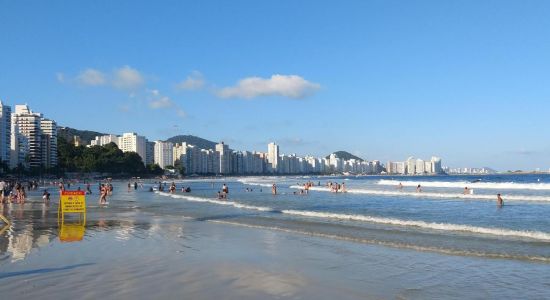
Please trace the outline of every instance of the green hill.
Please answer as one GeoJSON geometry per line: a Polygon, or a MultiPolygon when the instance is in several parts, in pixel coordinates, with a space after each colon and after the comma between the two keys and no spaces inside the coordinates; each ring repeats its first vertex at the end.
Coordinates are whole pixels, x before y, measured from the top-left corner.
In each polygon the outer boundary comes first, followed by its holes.
{"type": "Polygon", "coordinates": [[[177,143],[181,143],[185,142],[189,144],[194,145],[202,149],[215,149],[215,146],[217,143],[192,135],[177,135],[179,136],[175,136],[168,139],[167,142],[177,143]]]}
{"type": "MultiPolygon", "coordinates": [[[[337,151],[332,153],[337,156],[337,157],[345,160],[354,159],[361,161],[363,161],[365,160],[352,154],[346,151],[337,151]]],[[[331,156],[329,155],[325,157],[328,159],[331,156]]]]}
{"type": "Polygon", "coordinates": [[[96,136],[106,135],[107,134],[98,132],[86,130],[80,130],[68,127],[58,127],[58,137],[62,137],[63,138],[67,141],[72,143],[74,135],[75,136],[79,136],[83,144],[86,145],[90,144],[90,141],[95,139],[96,136]]]}

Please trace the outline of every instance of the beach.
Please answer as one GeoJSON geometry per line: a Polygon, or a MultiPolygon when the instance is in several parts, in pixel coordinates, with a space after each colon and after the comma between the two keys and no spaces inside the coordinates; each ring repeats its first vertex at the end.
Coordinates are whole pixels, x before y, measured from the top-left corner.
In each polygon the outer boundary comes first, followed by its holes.
{"type": "MultiPolygon", "coordinates": [[[[0,294],[7,299],[37,298],[44,299],[131,299],[214,299],[480,299],[503,298],[546,299],[550,279],[550,241],[547,237],[550,225],[545,217],[550,207],[544,200],[546,192],[541,187],[549,182],[548,178],[521,178],[537,185],[505,190],[507,196],[517,196],[518,200],[507,201],[500,211],[493,200],[476,197],[493,193],[490,187],[476,188],[475,197],[464,199],[457,188],[455,196],[412,196],[407,188],[401,196],[380,194],[396,188],[377,178],[264,178],[225,178],[213,180],[186,180],[176,182],[178,190],[175,194],[147,190],[157,185],[146,181],[143,188],[127,191],[126,182],[115,182],[113,194],[105,208],[97,204],[98,194],[88,195],[86,227],[81,228],[58,224],[56,201],[44,206],[36,190],[25,205],[7,204],[1,210],[14,224],[0,235],[0,294]],[[322,186],[327,181],[345,182],[349,193],[331,193],[322,186]],[[293,195],[306,181],[323,182],[305,195],[293,195]],[[215,194],[224,182],[230,187],[228,200],[216,199],[215,194]],[[269,187],[272,182],[277,183],[281,195],[273,196],[269,187]],[[191,193],[181,193],[181,186],[191,187],[191,193]]],[[[452,194],[462,178],[397,179],[433,182],[425,191],[434,194],[452,194]]],[[[489,178],[484,181],[501,183],[508,179],[489,178]]]]}

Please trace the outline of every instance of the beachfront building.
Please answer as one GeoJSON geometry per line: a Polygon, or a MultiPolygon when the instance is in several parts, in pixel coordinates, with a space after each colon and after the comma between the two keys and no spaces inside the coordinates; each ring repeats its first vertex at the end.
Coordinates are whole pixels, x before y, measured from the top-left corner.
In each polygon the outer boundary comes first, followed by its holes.
{"type": "Polygon", "coordinates": [[[0,161],[5,162],[3,163],[10,164],[11,137],[11,107],[7,105],[4,105],[0,99],[0,161]]]}
{"type": "Polygon", "coordinates": [[[173,166],[174,162],[173,153],[174,144],[170,142],[156,141],[154,143],[154,163],[159,165],[160,167],[164,169],[169,166],[173,166]]]}
{"type": "Polygon", "coordinates": [[[443,174],[444,172],[442,167],[441,158],[434,156],[431,159],[432,174],[443,174]]]}
{"type": "Polygon", "coordinates": [[[279,153],[279,146],[272,142],[268,144],[268,149],[267,160],[270,165],[271,173],[277,173],[279,161],[280,160],[279,153]]]}
{"type": "Polygon", "coordinates": [[[420,159],[414,159],[413,157],[409,157],[406,162],[397,162],[389,161],[386,166],[386,170],[387,174],[412,175],[426,175],[443,174],[444,172],[441,163],[441,158],[433,156],[431,160],[427,161],[420,159]]]}
{"type": "Polygon", "coordinates": [[[13,169],[20,164],[26,167],[40,167],[42,162],[41,147],[41,138],[40,125],[41,115],[31,111],[27,105],[15,105],[15,114],[12,115],[12,128],[11,151],[11,161],[10,165],[13,169]]]}
{"type": "Polygon", "coordinates": [[[152,142],[146,139],[146,155],[145,164],[147,165],[151,165],[155,163],[155,142],[152,142]]]}
{"type": "Polygon", "coordinates": [[[49,168],[57,166],[57,125],[55,121],[44,118],[42,114],[33,112],[26,103],[25,105],[15,105],[15,111],[11,116],[10,135],[10,167],[14,168],[20,165],[27,167],[38,168],[42,167],[49,168]]]}
{"type": "Polygon", "coordinates": [[[136,152],[142,159],[145,165],[146,159],[146,152],[147,152],[146,148],[147,142],[146,138],[135,133],[124,133],[119,139],[119,148],[124,152],[136,152]]]}
{"type": "Polygon", "coordinates": [[[51,168],[57,166],[58,162],[57,149],[57,125],[55,121],[43,118],[42,118],[40,122],[41,138],[41,159],[42,157],[41,165],[46,168],[51,168]]]}
{"type": "Polygon", "coordinates": [[[232,151],[230,150],[228,145],[224,144],[223,140],[221,143],[217,144],[216,143],[215,150],[219,158],[219,170],[217,170],[216,174],[220,174],[224,175],[231,174],[233,173],[232,166],[232,151]]]}
{"type": "Polygon", "coordinates": [[[120,149],[119,143],[119,139],[120,137],[116,135],[108,134],[110,135],[96,136],[95,139],[90,142],[90,146],[104,146],[110,143],[115,143],[120,149]]]}

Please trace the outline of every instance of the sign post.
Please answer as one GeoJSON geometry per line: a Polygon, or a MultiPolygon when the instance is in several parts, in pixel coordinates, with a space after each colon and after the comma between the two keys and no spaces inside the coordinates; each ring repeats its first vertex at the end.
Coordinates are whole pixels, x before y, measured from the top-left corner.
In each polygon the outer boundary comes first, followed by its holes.
{"type": "Polygon", "coordinates": [[[84,225],[86,222],[86,210],[85,191],[62,191],[61,194],[59,206],[58,211],[58,219],[61,218],[61,224],[64,224],[64,214],[69,213],[79,213],[79,219],[84,225]]]}

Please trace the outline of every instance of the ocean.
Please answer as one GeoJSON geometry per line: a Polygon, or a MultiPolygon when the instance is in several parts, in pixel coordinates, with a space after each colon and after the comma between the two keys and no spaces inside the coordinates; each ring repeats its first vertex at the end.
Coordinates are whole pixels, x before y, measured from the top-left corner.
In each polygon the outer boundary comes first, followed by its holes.
{"type": "Polygon", "coordinates": [[[0,235],[0,294],[14,297],[37,296],[48,298],[75,296],[117,298],[171,298],[192,295],[196,298],[255,299],[259,298],[324,299],[342,298],[347,299],[480,299],[501,298],[542,299],[550,297],[550,175],[441,176],[326,176],[250,177],[176,180],[177,193],[148,191],[159,184],[148,181],[137,190],[127,190],[126,182],[115,182],[115,191],[107,207],[98,206],[95,194],[88,197],[87,223],[81,239],[69,243],[61,240],[60,226],[57,221],[57,204],[42,205],[38,191],[31,193],[30,203],[4,205],[1,212],[13,221],[13,226],[0,235]],[[345,185],[346,192],[333,193],[327,186],[329,182],[345,185]],[[216,199],[223,183],[229,187],[228,199],[216,199]],[[314,183],[308,194],[300,192],[306,182],[314,183]],[[497,193],[502,195],[504,206],[497,206],[497,193]],[[157,294],[146,292],[150,280],[157,294]],[[278,195],[272,195],[271,187],[277,185],[278,195]],[[181,192],[181,187],[191,187],[191,193],[181,192]],[[30,288],[39,285],[43,290],[30,288]]]}

